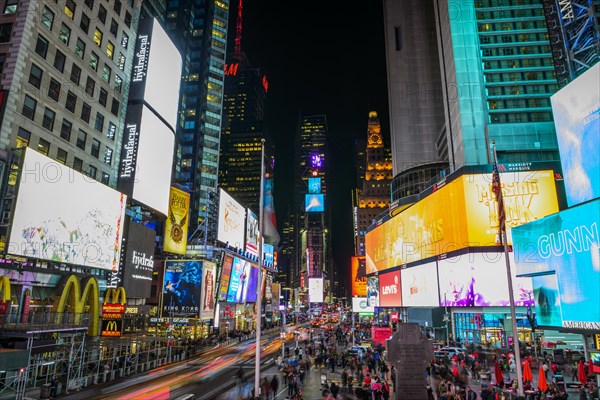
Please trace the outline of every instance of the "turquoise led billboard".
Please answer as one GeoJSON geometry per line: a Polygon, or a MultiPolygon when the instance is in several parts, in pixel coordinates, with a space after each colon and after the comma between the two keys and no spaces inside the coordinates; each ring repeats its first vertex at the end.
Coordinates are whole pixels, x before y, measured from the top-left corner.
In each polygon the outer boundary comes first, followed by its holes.
{"type": "Polygon", "coordinates": [[[305,197],[305,212],[324,212],[324,194],[307,194],[305,197]]]}
{"type": "Polygon", "coordinates": [[[321,178],[308,178],[308,193],[313,194],[317,194],[321,193],[321,178]]]}

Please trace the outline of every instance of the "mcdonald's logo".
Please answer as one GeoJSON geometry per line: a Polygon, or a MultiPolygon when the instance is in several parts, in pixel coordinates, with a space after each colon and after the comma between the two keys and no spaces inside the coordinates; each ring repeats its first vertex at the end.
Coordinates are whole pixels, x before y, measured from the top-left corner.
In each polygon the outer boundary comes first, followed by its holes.
{"type": "Polygon", "coordinates": [[[117,288],[108,288],[105,294],[103,303],[104,305],[109,304],[121,304],[126,305],[126,290],[122,287],[117,288]]]}
{"type": "Polygon", "coordinates": [[[5,301],[10,301],[11,299],[11,290],[10,281],[8,277],[6,276],[1,276],[0,279],[0,292],[2,295],[0,296],[0,300],[5,301]]]}
{"type": "Polygon", "coordinates": [[[106,337],[120,337],[121,335],[122,325],[122,321],[120,320],[103,320],[101,336],[106,337]]]}
{"type": "Polygon", "coordinates": [[[57,298],[54,305],[56,312],[56,323],[61,325],[63,314],[67,306],[71,307],[67,311],[75,315],[74,323],[79,324],[82,316],[87,307],[90,314],[90,321],[88,327],[88,336],[98,336],[99,310],[99,292],[97,280],[93,277],[86,278],[80,283],[79,279],[74,275],[62,277],[62,291],[60,297],[57,298]],[[85,285],[82,293],[81,289],[81,283],[85,285]]]}

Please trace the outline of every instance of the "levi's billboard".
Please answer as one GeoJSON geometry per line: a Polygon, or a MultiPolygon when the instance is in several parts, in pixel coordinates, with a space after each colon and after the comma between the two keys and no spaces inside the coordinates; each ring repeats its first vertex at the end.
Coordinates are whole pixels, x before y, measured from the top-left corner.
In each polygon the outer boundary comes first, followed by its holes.
{"type": "Polygon", "coordinates": [[[402,302],[400,280],[400,270],[390,272],[379,275],[379,307],[398,307],[402,306],[402,302]]]}
{"type": "MultiPolygon", "coordinates": [[[[499,245],[497,203],[493,193],[490,173],[463,175],[445,185],[367,233],[365,241],[367,274],[391,268],[468,247],[489,246],[499,245]]],[[[511,228],[533,221],[559,211],[554,172],[550,170],[507,172],[500,174],[505,207],[508,242],[512,243],[510,232],[511,228]]]]}

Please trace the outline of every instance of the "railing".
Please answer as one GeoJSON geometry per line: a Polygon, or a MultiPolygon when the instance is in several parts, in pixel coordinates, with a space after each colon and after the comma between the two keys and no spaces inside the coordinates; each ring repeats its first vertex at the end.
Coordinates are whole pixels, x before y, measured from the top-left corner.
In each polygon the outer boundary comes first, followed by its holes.
{"type": "Polygon", "coordinates": [[[60,312],[62,313],[46,312],[33,312],[29,314],[15,313],[9,313],[0,315],[0,331],[24,332],[33,331],[44,331],[74,328],[84,328],[88,326],[90,319],[90,314],[86,313],[79,314],[60,312]]]}

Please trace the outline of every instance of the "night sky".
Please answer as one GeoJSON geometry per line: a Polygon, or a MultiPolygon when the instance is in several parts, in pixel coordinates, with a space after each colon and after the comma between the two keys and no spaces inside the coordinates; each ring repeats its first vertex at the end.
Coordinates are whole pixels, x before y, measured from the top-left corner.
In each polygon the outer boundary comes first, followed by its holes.
{"type": "MultiPolygon", "coordinates": [[[[265,128],[273,138],[276,148],[275,204],[280,232],[291,200],[293,175],[293,146],[296,127],[300,113],[307,115],[325,114],[327,118],[331,156],[328,185],[328,200],[332,205],[332,235],[334,261],[340,271],[348,271],[353,248],[351,192],[356,180],[353,164],[352,139],[358,137],[366,138],[368,113],[372,109],[379,113],[385,140],[389,135],[382,1],[367,2],[358,8],[341,0],[289,2],[270,0],[245,0],[243,6],[243,28],[242,49],[252,64],[265,72],[270,84],[265,107],[265,128]]],[[[238,0],[232,0],[231,12],[236,16],[238,0]]],[[[229,20],[235,32],[235,17],[229,20]]]]}

